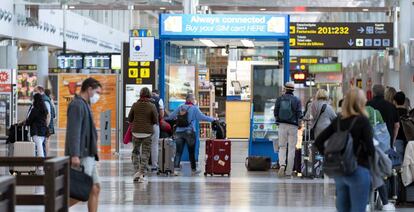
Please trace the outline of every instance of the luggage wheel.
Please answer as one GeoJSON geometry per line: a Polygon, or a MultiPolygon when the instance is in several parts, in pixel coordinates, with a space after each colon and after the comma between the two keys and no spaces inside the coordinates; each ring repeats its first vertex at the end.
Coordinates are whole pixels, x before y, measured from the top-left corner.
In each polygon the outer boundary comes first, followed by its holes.
{"type": "Polygon", "coordinates": [[[207,176],[207,174],[208,173],[204,172],[204,176],[207,176]]]}

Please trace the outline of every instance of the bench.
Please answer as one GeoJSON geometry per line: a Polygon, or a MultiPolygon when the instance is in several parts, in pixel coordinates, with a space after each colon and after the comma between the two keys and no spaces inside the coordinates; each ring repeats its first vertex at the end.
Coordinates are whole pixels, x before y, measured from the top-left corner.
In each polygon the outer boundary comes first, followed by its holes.
{"type": "Polygon", "coordinates": [[[16,182],[15,177],[11,176],[1,176],[0,179],[0,211],[5,212],[14,212],[15,210],[15,205],[16,201],[15,196],[15,188],[16,182]]]}
{"type": "Polygon", "coordinates": [[[43,158],[35,157],[0,157],[0,166],[43,166],[45,175],[16,175],[16,186],[44,186],[45,194],[28,194],[16,195],[16,205],[45,205],[45,212],[54,212],[58,211],[67,212],[69,207],[69,170],[70,166],[68,157],[43,158]]]}

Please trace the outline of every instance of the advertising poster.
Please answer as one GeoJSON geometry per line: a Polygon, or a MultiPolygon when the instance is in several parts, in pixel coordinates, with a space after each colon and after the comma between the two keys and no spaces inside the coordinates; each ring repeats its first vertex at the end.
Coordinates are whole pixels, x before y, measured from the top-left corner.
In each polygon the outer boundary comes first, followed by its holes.
{"type": "Polygon", "coordinates": [[[59,88],[58,99],[59,104],[58,107],[58,128],[66,128],[67,120],[67,111],[68,105],[73,98],[75,94],[79,94],[83,80],[89,77],[93,77],[101,83],[102,87],[102,94],[100,95],[100,99],[97,103],[92,105],[92,111],[95,124],[98,129],[100,128],[100,113],[107,110],[111,110],[111,128],[116,128],[116,91],[117,75],[97,75],[63,74],[58,75],[58,90],[59,88]]]}
{"type": "Polygon", "coordinates": [[[9,93],[0,93],[0,136],[6,136],[6,133],[7,129],[10,125],[10,112],[11,98],[11,94],[9,93]]]}
{"type": "Polygon", "coordinates": [[[169,110],[173,110],[181,104],[185,102],[186,95],[189,93],[195,93],[195,66],[185,65],[170,65],[169,68],[168,82],[169,96],[168,95],[169,101],[169,110]]]}
{"type": "Polygon", "coordinates": [[[126,84],[126,91],[125,95],[126,101],[125,99],[126,105],[126,110],[125,117],[128,117],[129,113],[130,110],[132,106],[140,97],[140,93],[141,89],[145,87],[149,88],[150,91],[152,91],[152,85],[150,84],[144,84],[140,85],[134,84],[126,84]]]}
{"type": "Polygon", "coordinates": [[[34,89],[37,85],[37,77],[36,72],[31,72],[25,71],[27,72],[22,71],[18,71],[17,79],[18,101],[19,104],[31,104],[31,99],[32,93],[34,89]]]}

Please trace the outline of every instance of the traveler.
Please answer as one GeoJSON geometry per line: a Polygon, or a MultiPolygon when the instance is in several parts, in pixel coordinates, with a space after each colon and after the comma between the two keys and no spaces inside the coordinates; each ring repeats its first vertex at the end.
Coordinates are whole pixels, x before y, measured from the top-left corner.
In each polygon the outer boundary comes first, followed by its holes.
{"type": "Polygon", "coordinates": [[[31,109],[30,114],[26,120],[26,125],[30,126],[30,135],[35,143],[36,149],[36,155],[39,157],[45,157],[45,153],[43,145],[47,134],[48,128],[47,121],[50,115],[49,114],[43,101],[42,95],[38,93],[36,93],[33,97],[33,103],[31,109]]]}
{"type": "MultiPolygon", "coordinates": [[[[388,195],[388,188],[384,181],[383,185],[378,187],[377,190],[383,206],[382,205],[382,210],[387,211],[395,211],[395,207],[393,203],[389,202],[388,195]]],[[[381,113],[377,110],[370,106],[366,106],[366,111],[367,111],[370,124],[373,128],[374,132],[375,131],[375,130],[375,126],[379,124],[383,124],[384,122],[382,118],[381,113]]],[[[379,143],[375,145],[378,145],[383,153],[387,152],[388,149],[380,148],[384,145],[380,145],[380,143],[379,143]]],[[[367,211],[370,211],[370,206],[368,203],[367,207],[367,211]]],[[[379,176],[382,181],[383,177],[383,176],[379,176]]],[[[380,142],[382,141],[377,141],[380,142]]]]}
{"type": "Polygon", "coordinates": [[[394,101],[394,97],[397,92],[395,88],[393,87],[388,87],[385,89],[385,93],[384,96],[385,100],[391,103],[395,102],[394,101]]]}
{"type": "MultiPolygon", "coordinates": [[[[400,122],[400,127],[397,134],[395,142],[395,148],[401,159],[403,159],[406,146],[407,146],[407,140],[401,123],[400,122]]],[[[401,119],[402,116],[407,116],[409,111],[408,110],[405,104],[406,97],[404,93],[400,91],[395,94],[394,99],[394,103],[397,109],[398,115],[401,119]]]]}
{"type": "Polygon", "coordinates": [[[311,114],[313,118],[312,124],[313,132],[314,130],[314,135],[315,139],[327,126],[329,126],[332,121],[336,118],[336,114],[329,102],[329,98],[326,90],[322,89],[319,89],[316,94],[315,96],[315,100],[317,100],[312,103],[311,110],[311,114]]]}
{"type": "Polygon", "coordinates": [[[200,172],[197,168],[196,163],[195,153],[196,149],[196,140],[195,125],[200,121],[205,121],[212,122],[217,119],[204,115],[200,110],[195,104],[195,98],[193,94],[189,93],[186,97],[186,102],[173,111],[165,120],[176,120],[176,136],[175,140],[176,144],[176,154],[174,164],[175,168],[174,175],[180,175],[180,165],[181,159],[185,145],[187,145],[189,154],[189,158],[191,165],[192,175],[196,175],[200,172]]]}
{"type": "Polygon", "coordinates": [[[369,158],[375,155],[375,149],[373,143],[373,130],[367,117],[367,113],[365,109],[366,99],[364,92],[361,90],[353,87],[346,95],[343,102],[341,115],[334,120],[315,140],[315,144],[320,153],[324,153],[325,147],[325,142],[336,132],[339,127],[341,131],[349,130],[353,140],[353,147],[358,166],[352,174],[334,177],[336,188],[336,207],[339,212],[361,212],[365,211],[370,191],[370,182],[371,180],[369,166],[369,158]]]}
{"type": "MultiPolygon", "coordinates": [[[[33,94],[37,94],[37,93],[41,94],[42,97],[47,110],[50,115],[47,120],[49,128],[48,135],[47,133],[46,138],[43,143],[44,156],[46,157],[47,155],[47,141],[50,135],[53,134],[54,134],[54,128],[52,119],[56,118],[55,117],[55,111],[53,105],[50,100],[50,98],[45,95],[45,89],[41,86],[36,86],[34,89],[33,94]]],[[[30,108],[29,111],[31,110],[30,108]]]]}
{"type": "MultiPolygon", "coordinates": [[[[45,89],[44,93],[43,98],[46,104],[49,105],[50,109],[50,119],[49,130],[44,147],[45,147],[45,153],[47,153],[47,144],[46,146],[47,141],[51,135],[55,134],[54,124],[54,120],[56,117],[56,113],[53,100],[51,95],[51,91],[49,89],[45,89]]],[[[46,154],[45,155],[46,157],[46,154]]]]}
{"type": "Polygon", "coordinates": [[[372,100],[367,103],[367,105],[372,107],[380,112],[383,119],[386,122],[387,128],[390,134],[391,139],[390,140],[390,144],[391,148],[393,148],[400,125],[399,122],[399,118],[398,113],[395,106],[391,103],[385,100],[384,97],[384,90],[385,90],[384,86],[378,84],[373,86],[373,94],[374,96],[372,100]]]}
{"type": "Polygon", "coordinates": [[[91,109],[91,105],[97,103],[99,100],[102,89],[100,82],[93,78],[88,78],[83,81],[79,95],[75,95],[68,107],[67,114],[67,128],[65,146],[65,155],[70,156],[71,158],[71,166],[76,168],[82,166],[86,174],[92,177],[93,181],[93,186],[89,195],[88,206],[88,212],[97,212],[100,189],[100,183],[97,168],[97,162],[99,159],[97,145],[97,133],[91,109]]]}
{"type": "Polygon", "coordinates": [[[158,125],[159,116],[155,106],[151,99],[151,94],[149,88],[143,87],[140,92],[140,97],[138,101],[134,103],[129,113],[128,118],[129,123],[132,123],[133,147],[132,156],[131,156],[134,167],[136,173],[135,173],[133,178],[134,182],[142,183],[145,182],[145,174],[146,166],[148,163],[151,152],[151,138],[154,132],[154,125],[158,125]],[[141,148],[141,155],[140,153],[141,148]]]}
{"type": "Polygon", "coordinates": [[[298,139],[298,131],[301,127],[300,119],[302,115],[301,100],[293,94],[294,90],[295,90],[293,82],[287,82],[284,87],[285,94],[277,98],[275,105],[274,114],[276,122],[279,124],[279,160],[280,168],[278,172],[279,177],[287,176],[291,176],[293,169],[295,153],[295,149],[298,139]],[[289,149],[286,162],[286,154],[288,147],[289,149]]]}
{"type": "MultiPolygon", "coordinates": [[[[154,124],[153,127],[153,133],[151,139],[152,140],[151,147],[151,159],[152,169],[153,171],[158,169],[158,158],[159,144],[160,132],[160,128],[159,124],[154,124]]],[[[164,116],[164,104],[163,100],[159,97],[159,91],[157,90],[153,90],[152,93],[152,97],[151,97],[154,104],[159,115],[158,120],[161,120],[164,116]]]]}

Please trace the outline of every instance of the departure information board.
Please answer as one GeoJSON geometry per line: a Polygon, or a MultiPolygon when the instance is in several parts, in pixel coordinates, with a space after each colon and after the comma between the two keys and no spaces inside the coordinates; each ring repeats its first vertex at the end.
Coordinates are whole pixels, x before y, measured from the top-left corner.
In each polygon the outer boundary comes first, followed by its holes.
{"type": "Polygon", "coordinates": [[[332,22],[328,23],[290,23],[290,48],[293,49],[384,49],[393,47],[393,23],[337,23],[332,22]]]}

